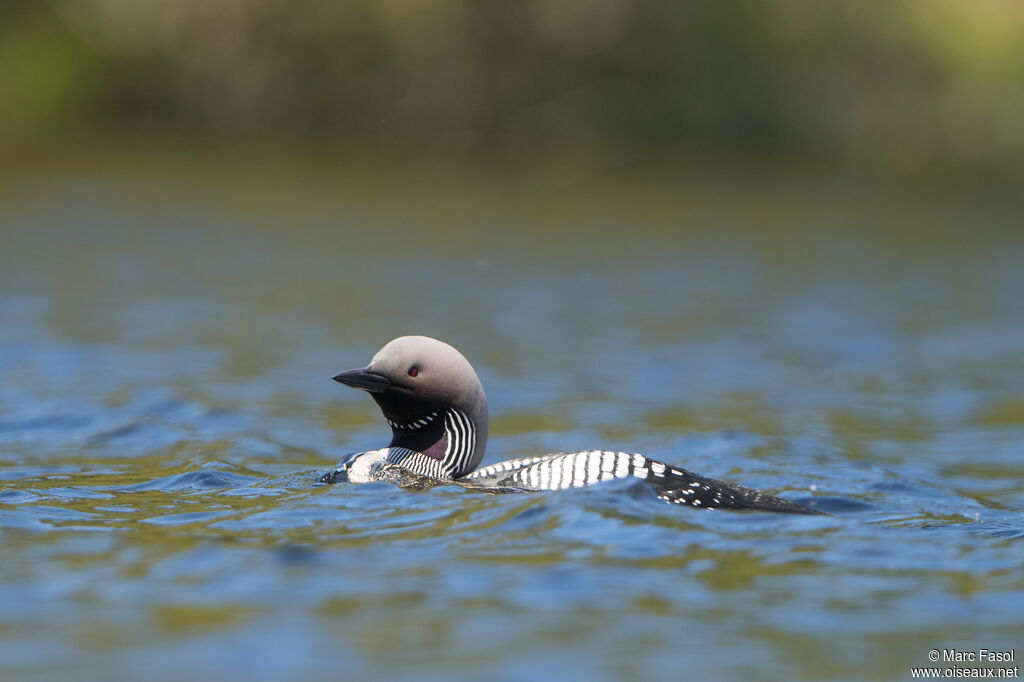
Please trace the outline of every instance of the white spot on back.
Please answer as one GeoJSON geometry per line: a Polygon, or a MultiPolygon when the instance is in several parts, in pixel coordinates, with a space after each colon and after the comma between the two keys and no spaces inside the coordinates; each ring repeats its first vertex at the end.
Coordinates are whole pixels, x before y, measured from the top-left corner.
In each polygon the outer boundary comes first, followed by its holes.
{"type": "Polygon", "coordinates": [[[597,451],[593,451],[587,454],[588,465],[587,478],[589,483],[593,483],[600,480],[601,466],[602,453],[597,451]]]}
{"type": "Polygon", "coordinates": [[[616,465],[615,474],[615,478],[626,478],[629,474],[629,455],[620,452],[615,454],[616,465]]]}
{"type": "Polygon", "coordinates": [[[573,455],[566,458],[571,460],[573,468],[573,486],[582,486],[586,484],[586,457],[584,453],[577,453],[573,455]]]}
{"type": "Polygon", "coordinates": [[[642,455],[634,454],[633,456],[633,476],[642,479],[647,479],[646,459],[642,455]]]}
{"type": "Polygon", "coordinates": [[[575,482],[572,477],[575,460],[570,457],[566,456],[561,459],[562,471],[562,487],[571,487],[575,482]]]}
{"type": "Polygon", "coordinates": [[[530,467],[528,470],[529,481],[529,485],[534,488],[540,488],[540,480],[539,467],[530,467]]]}

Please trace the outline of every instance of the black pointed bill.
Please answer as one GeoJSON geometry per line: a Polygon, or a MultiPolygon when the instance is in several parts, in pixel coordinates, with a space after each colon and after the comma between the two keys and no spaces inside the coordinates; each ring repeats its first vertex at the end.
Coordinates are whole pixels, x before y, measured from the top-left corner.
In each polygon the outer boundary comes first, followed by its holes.
{"type": "Polygon", "coordinates": [[[384,376],[373,371],[369,367],[343,371],[332,378],[333,380],[348,386],[366,391],[370,393],[382,393],[392,386],[392,382],[384,376]]]}

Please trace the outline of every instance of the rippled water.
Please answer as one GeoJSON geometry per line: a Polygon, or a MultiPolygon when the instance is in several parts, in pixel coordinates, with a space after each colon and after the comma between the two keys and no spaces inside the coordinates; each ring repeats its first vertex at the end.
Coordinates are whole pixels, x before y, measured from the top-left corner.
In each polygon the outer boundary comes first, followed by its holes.
{"type": "Polygon", "coordinates": [[[1024,554],[1024,236],[990,207],[786,192],[689,189],[611,194],[604,188],[489,193],[454,187],[346,183],[238,188],[238,181],[145,183],[120,175],[69,173],[10,185],[3,196],[0,301],[0,675],[7,679],[538,679],[751,679],[906,679],[934,647],[1024,649],[1024,554]],[[384,484],[320,486],[314,479],[343,454],[384,444],[387,432],[371,400],[328,380],[336,371],[364,364],[382,343],[404,333],[426,333],[452,342],[473,361],[489,394],[493,432],[485,462],[558,450],[601,448],[629,450],[796,499],[822,498],[833,518],[706,512],[668,506],[629,484],[524,496],[485,496],[450,487],[411,493],[384,484]]]}

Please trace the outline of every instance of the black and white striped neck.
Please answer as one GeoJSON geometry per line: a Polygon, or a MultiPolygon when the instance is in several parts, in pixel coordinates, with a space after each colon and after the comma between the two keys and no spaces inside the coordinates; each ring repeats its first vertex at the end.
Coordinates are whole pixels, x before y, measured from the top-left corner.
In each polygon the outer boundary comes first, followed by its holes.
{"type": "Polygon", "coordinates": [[[389,447],[403,452],[416,453],[429,470],[450,478],[459,477],[471,471],[479,460],[476,456],[479,430],[473,419],[464,412],[452,407],[442,410],[437,410],[404,424],[387,417],[392,430],[392,439],[389,447]]]}
{"type": "Polygon", "coordinates": [[[449,408],[445,413],[444,425],[445,441],[445,447],[442,462],[444,469],[452,472],[455,477],[466,474],[473,469],[478,458],[474,459],[477,440],[477,430],[473,420],[464,413],[454,408],[449,408]]]}

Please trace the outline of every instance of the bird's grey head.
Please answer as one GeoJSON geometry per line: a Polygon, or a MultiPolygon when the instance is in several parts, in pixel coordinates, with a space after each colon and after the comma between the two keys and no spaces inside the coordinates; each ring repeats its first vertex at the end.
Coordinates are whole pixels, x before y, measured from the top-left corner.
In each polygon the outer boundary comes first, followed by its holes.
{"type": "Polygon", "coordinates": [[[476,467],[485,452],[488,429],[488,414],[486,397],[482,386],[472,366],[460,352],[447,343],[425,336],[404,336],[393,340],[381,348],[366,367],[340,373],[332,378],[340,383],[366,391],[374,398],[392,428],[392,446],[406,447],[442,460],[445,450],[452,450],[457,440],[464,439],[467,444],[460,444],[466,451],[460,454],[455,469],[464,474],[476,467]],[[473,424],[465,425],[459,422],[460,416],[473,424]]]}

